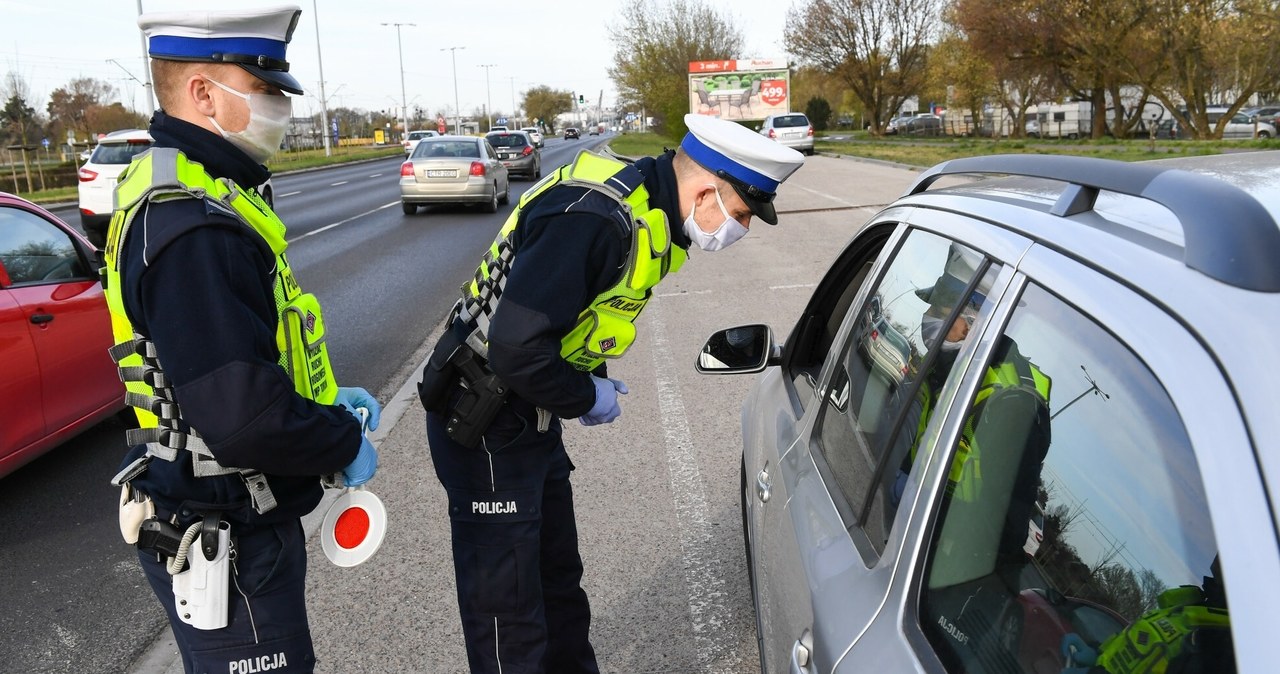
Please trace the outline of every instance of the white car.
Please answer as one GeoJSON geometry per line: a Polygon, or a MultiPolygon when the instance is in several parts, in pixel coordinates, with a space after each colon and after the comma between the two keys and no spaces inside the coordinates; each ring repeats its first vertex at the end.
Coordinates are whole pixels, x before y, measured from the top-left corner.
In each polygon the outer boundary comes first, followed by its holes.
{"type": "Polygon", "coordinates": [[[535,127],[529,126],[531,127],[525,127],[519,130],[526,132],[534,143],[536,147],[540,148],[544,147],[544,138],[540,131],[535,127]]]}
{"type": "MultiPolygon", "coordinates": [[[[97,248],[104,247],[113,207],[113,194],[118,178],[135,156],[144,152],[152,147],[153,139],[146,130],[122,130],[110,133],[100,139],[86,162],[78,171],[78,194],[82,228],[88,240],[97,248]]],[[[269,205],[274,206],[272,182],[269,180],[258,188],[258,192],[269,205]]]]}
{"type": "Polygon", "coordinates": [[[404,140],[402,141],[402,145],[405,151],[406,157],[412,154],[418,143],[423,138],[440,136],[441,134],[434,130],[415,130],[409,132],[404,140]]]}
{"type": "Polygon", "coordinates": [[[105,245],[107,227],[113,210],[113,192],[118,178],[134,157],[150,148],[153,140],[148,132],[143,130],[122,130],[110,133],[100,140],[87,161],[78,171],[78,197],[82,228],[90,242],[100,249],[105,245]]]}

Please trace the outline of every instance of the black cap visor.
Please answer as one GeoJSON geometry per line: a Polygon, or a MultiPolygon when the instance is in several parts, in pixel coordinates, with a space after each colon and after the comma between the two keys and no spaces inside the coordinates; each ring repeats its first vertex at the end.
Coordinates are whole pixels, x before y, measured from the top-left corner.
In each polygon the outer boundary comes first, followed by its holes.
{"type": "Polygon", "coordinates": [[[252,64],[236,63],[241,67],[259,79],[278,87],[285,92],[297,95],[305,94],[300,84],[288,71],[266,69],[252,64]]]}
{"type": "Polygon", "coordinates": [[[776,194],[767,193],[754,186],[749,185],[723,170],[717,170],[716,175],[732,186],[734,190],[755,216],[770,225],[776,225],[778,221],[777,214],[772,202],[776,194]]]}

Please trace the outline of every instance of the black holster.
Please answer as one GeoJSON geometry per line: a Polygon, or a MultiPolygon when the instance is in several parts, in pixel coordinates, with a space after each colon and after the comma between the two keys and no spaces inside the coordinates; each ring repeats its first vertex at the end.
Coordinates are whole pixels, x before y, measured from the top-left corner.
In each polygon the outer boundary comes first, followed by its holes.
{"type": "Polygon", "coordinates": [[[468,448],[474,448],[481,443],[482,437],[504,404],[509,391],[497,375],[489,371],[483,359],[464,343],[457,347],[448,361],[458,373],[462,391],[461,396],[451,409],[447,411],[446,433],[456,442],[468,448]]]}
{"type": "Polygon", "coordinates": [[[423,378],[418,387],[420,400],[426,410],[447,417],[446,431],[453,440],[468,448],[474,448],[479,445],[482,437],[504,404],[509,392],[506,386],[488,367],[484,359],[454,334],[447,332],[437,345],[423,372],[423,378]],[[462,388],[460,396],[453,395],[458,387],[462,388]]]}

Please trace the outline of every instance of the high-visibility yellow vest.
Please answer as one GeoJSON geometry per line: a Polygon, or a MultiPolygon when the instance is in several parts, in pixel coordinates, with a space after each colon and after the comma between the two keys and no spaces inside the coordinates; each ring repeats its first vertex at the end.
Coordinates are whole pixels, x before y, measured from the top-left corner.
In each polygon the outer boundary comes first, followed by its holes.
{"type": "Polygon", "coordinates": [[[1225,631],[1230,629],[1229,615],[1226,609],[1207,607],[1201,604],[1202,595],[1198,587],[1183,586],[1164,591],[1158,598],[1157,609],[1145,614],[1124,629],[1110,637],[1099,646],[1097,664],[1112,674],[1164,674],[1172,662],[1190,648],[1194,633],[1200,630],[1214,630],[1225,631]]]}
{"type": "Polygon", "coordinates": [[[561,341],[561,356],[576,369],[589,373],[606,360],[621,357],[635,340],[634,322],[652,296],[651,289],[669,273],[677,271],[688,257],[685,250],[671,244],[670,229],[665,211],[649,206],[649,195],[638,170],[622,161],[583,150],[570,164],[548,175],[524,194],[485,255],[473,279],[463,285],[459,313],[480,332],[481,339],[487,341],[490,317],[496,309],[515,256],[510,239],[521,219],[521,213],[535,199],[555,185],[580,186],[602,193],[614,200],[630,224],[630,251],[619,280],[612,287],[601,293],[582,311],[574,328],[561,341]]]}
{"type": "Polygon", "coordinates": [[[256,192],[246,191],[227,178],[216,179],[177,149],[154,148],[136,157],[122,175],[115,191],[115,206],[104,251],[104,288],[116,343],[111,350],[126,386],[126,401],[135,408],[141,428],[130,431],[129,444],[148,444],[148,455],[176,461],[178,449],[192,451],[197,477],[247,471],[217,465],[198,434],[183,422],[169,382],[159,364],[159,357],[148,337],[137,332],[124,309],[120,266],[121,249],[131,225],[144,204],[179,199],[200,199],[245,225],[265,242],[275,256],[274,293],[278,319],[275,337],[280,359],[298,394],[323,404],[332,404],[338,392],[325,346],[325,326],[319,303],[313,295],[302,292],[286,259],[285,225],[256,192]]]}

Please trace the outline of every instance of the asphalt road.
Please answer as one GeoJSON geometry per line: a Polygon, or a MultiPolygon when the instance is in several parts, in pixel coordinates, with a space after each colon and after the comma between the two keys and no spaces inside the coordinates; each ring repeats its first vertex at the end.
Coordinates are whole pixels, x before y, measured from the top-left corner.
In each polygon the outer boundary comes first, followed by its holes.
{"type": "MultiPolygon", "coordinates": [[[[592,638],[604,672],[632,674],[666,672],[746,673],[758,671],[753,610],[747,585],[739,509],[740,409],[752,377],[699,377],[691,365],[709,333],[733,325],[766,322],[782,340],[832,259],[876,207],[898,197],[915,173],[881,164],[812,157],[779,192],[780,227],[756,224],[749,236],[724,253],[693,251],[687,265],[657,288],[631,352],[609,369],[631,386],[618,423],[588,428],[567,420],[564,435],[575,465],[575,500],[586,573],[582,582],[593,604],[592,638]]],[[[346,570],[326,562],[314,537],[309,543],[308,608],[321,672],[463,672],[466,667],[456,609],[443,494],[427,459],[421,411],[411,386],[428,341],[510,207],[495,215],[441,207],[406,217],[395,207],[397,159],[277,178],[278,209],[291,227],[291,261],[304,288],[319,296],[332,323],[330,349],[340,381],[367,386],[384,402],[384,428],[373,436],[380,452],[380,472],[369,485],[388,505],[388,540],[366,564],[346,570]]],[[[0,672],[179,672],[160,608],[144,582],[130,547],[118,540],[114,490],[106,484],[123,450],[120,426],[109,421],[5,479],[0,496],[0,591],[8,602],[0,620],[0,672]]],[[[543,167],[567,162],[573,151],[605,139],[590,136],[576,143],[548,138],[543,167]]]]}
{"type": "MultiPolygon", "coordinates": [[[[364,386],[386,401],[419,363],[424,341],[456,299],[460,283],[474,272],[481,251],[490,243],[512,206],[491,215],[464,207],[433,207],[405,217],[398,206],[399,157],[275,177],[276,209],[289,227],[291,264],[303,288],[322,299],[330,332],[329,351],[339,383],[364,386]]],[[[122,424],[108,420],[4,479],[0,502],[0,592],[6,607],[0,614],[0,672],[123,672],[153,642],[166,623],[140,572],[132,549],[120,540],[115,510],[118,491],[108,484],[124,451],[122,424]]],[[[577,150],[598,145],[605,138],[591,136],[574,142],[549,137],[543,150],[544,171],[568,162],[577,150]]],[[[74,205],[53,210],[69,224],[80,225],[74,205]]],[[[512,204],[532,181],[512,181],[512,204]]]]}

